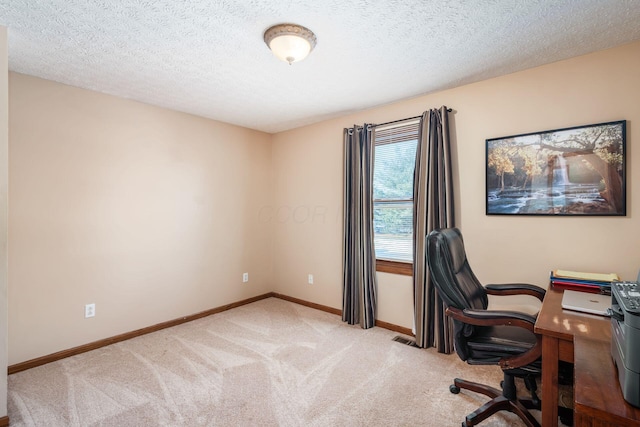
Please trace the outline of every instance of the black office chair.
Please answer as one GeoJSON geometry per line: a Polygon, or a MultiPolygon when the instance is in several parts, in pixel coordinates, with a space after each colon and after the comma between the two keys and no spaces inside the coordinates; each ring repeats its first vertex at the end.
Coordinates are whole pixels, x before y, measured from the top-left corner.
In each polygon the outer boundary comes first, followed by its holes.
{"type": "Polygon", "coordinates": [[[523,284],[489,285],[483,287],[472,271],[467,260],[461,232],[456,228],[433,230],[427,237],[427,258],[432,281],[446,306],[446,314],[453,319],[455,335],[454,339],[456,354],[470,365],[499,365],[505,374],[501,385],[503,390],[456,378],[450,392],[457,394],[462,388],[489,396],[491,400],[466,417],[462,427],[476,425],[502,409],[517,414],[527,426],[540,426],[528,409],[540,409],[540,401],[537,396],[535,377],[541,374],[541,337],[533,332],[536,318],[527,314],[511,311],[488,311],[488,295],[531,295],[542,301],[546,290],[534,285],[523,284]],[[526,386],[532,394],[531,399],[519,399],[516,394],[515,377],[523,378],[526,386]]]}

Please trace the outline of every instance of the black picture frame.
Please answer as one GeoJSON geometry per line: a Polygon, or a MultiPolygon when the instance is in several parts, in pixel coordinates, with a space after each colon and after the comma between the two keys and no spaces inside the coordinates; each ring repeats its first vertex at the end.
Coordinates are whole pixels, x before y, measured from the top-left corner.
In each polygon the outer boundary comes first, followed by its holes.
{"type": "Polygon", "coordinates": [[[486,139],[486,215],[598,216],[626,216],[626,120],[617,121],[486,139]]]}

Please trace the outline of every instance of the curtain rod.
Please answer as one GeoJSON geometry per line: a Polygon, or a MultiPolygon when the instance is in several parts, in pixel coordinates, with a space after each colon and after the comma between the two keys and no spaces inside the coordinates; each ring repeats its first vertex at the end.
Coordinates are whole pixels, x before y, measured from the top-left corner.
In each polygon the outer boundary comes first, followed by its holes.
{"type": "MultiPolygon", "coordinates": [[[[383,123],[375,124],[370,125],[373,127],[383,126],[400,122],[412,120],[421,118],[423,116],[421,115],[413,117],[412,117],[396,120],[383,123]]],[[[447,112],[452,112],[452,108],[447,108],[447,112]]]]}
{"type": "Polygon", "coordinates": [[[374,124],[370,125],[373,127],[383,126],[401,122],[406,121],[418,119],[422,117],[422,115],[418,116],[412,117],[396,120],[387,122],[384,123],[374,124]]]}

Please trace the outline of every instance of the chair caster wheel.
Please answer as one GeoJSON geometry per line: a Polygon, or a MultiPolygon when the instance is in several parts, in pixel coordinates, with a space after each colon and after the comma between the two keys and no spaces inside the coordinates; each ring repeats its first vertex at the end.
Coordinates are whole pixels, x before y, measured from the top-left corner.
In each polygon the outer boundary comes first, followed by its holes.
{"type": "Polygon", "coordinates": [[[449,387],[449,391],[453,394],[458,394],[460,392],[460,388],[454,385],[450,385],[449,387]]]}

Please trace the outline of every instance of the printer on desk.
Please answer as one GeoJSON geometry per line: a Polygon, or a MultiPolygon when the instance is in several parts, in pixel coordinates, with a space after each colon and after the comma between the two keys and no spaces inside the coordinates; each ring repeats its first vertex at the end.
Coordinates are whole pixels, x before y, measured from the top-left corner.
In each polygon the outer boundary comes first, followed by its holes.
{"type": "Polygon", "coordinates": [[[612,301],[612,306],[609,312],[611,316],[612,337],[611,342],[611,354],[618,371],[618,378],[624,399],[632,405],[640,408],[640,278],[638,282],[613,282],[611,287],[612,301]]]}

